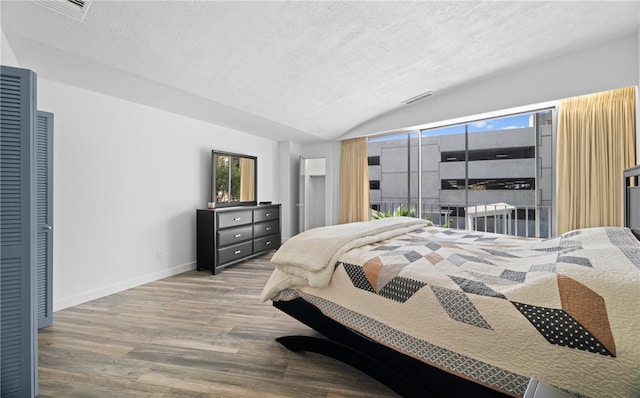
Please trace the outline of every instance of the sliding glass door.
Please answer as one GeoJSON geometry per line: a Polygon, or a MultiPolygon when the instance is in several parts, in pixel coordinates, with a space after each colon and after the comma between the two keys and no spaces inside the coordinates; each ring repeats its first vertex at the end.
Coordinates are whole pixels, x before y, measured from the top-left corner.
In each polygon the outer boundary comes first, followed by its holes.
{"type": "Polygon", "coordinates": [[[552,236],[553,165],[552,136],[553,126],[552,109],[544,110],[441,127],[371,139],[368,143],[371,202],[374,216],[404,215],[403,209],[416,216],[430,219],[437,225],[527,236],[552,236]]]}
{"type": "Polygon", "coordinates": [[[417,212],[419,200],[419,193],[418,132],[409,132],[368,140],[368,145],[370,189],[370,198],[373,217],[387,217],[404,215],[417,216],[417,212]]]}

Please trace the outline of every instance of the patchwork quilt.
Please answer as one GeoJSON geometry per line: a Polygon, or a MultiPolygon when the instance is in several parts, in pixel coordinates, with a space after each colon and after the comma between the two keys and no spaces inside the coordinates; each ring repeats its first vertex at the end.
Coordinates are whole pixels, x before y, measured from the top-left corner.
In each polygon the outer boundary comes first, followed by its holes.
{"type": "MultiPolygon", "coordinates": [[[[522,396],[530,378],[536,378],[563,390],[585,397],[640,397],[640,243],[627,228],[593,228],[573,231],[551,239],[534,239],[468,231],[438,228],[426,223],[419,223],[393,237],[387,230],[383,239],[352,247],[327,264],[333,273],[326,286],[310,286],[305,281],[277,268],[265,287],[263,299],[288,300],[300,297],[319,308],[325,315],[379,342],[444,370],[514,396],[522,396]]],[[[278,253],[278,258],[287,258],[288,271],[295,266],[295,258],[288,258],[284,245],[278,253]]]]}

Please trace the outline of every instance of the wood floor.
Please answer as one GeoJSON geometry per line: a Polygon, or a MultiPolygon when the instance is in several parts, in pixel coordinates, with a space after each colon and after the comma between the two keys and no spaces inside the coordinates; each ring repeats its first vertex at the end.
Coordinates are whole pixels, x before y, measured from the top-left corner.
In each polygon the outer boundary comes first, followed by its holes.
{"type": "Polygon", "coordinates": [[[332,397],[398,397],[393,392],[364,374],[334,360],[312,353],[291,353],[274,341],[276,337],[289,334],[314,335],[314,331],[273,307],[270,302],[261,303],[259,295],[272,270],[268,255],[227,268],[216,276],[204,271],[191,271],[54,313],[54,324],[39,331],[39,397],[332,397]]]}

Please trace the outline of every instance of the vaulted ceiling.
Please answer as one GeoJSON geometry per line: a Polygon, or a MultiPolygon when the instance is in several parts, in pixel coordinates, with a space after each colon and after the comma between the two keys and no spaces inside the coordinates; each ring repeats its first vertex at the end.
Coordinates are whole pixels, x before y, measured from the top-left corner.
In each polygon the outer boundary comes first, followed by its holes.
{"type": "Polygon", "coordinates": [[[439,93],[478,79],[636,32],[640,21],[640,3],[636,1],[611,2],[576,1],[522,2],[500,1],[427,1],[419,2],[351,1],[249,2],[189,1],[93,1],[82,23],[28,1],[0,1],[1,27],[20,65],[35,70],[39,76],[111,95],[273,139],[304,142],[336,139],[362,122],[403,106],[402,101],[426,91],[439,93]]]}

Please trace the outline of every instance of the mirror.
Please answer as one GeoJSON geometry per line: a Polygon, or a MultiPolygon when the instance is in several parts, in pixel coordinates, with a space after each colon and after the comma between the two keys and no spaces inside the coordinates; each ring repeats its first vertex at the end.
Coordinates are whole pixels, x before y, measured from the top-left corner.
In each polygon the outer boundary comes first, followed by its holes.
{"type": "Polygon", "coordinates": [[[257,157],[216,151],[212,151],[212,184],[211,201],[216,203],[216,207],[248,205],[257,205],[257,157]]]}

